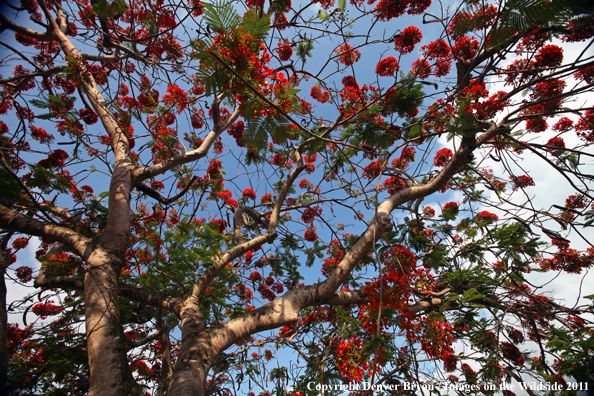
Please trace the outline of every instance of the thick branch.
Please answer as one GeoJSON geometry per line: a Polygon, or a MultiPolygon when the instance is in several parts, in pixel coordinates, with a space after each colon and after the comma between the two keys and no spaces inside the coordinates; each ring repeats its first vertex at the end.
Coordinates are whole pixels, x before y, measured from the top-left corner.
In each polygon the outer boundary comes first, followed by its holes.
{"type": "Polygon", "coordinates": [[[83,258],[87,257],[90,252],[87,251],[91,240],[68,228],[52,224],[41,222],[19,213],[13,211],[0,204],[0,225],[4,228],[12,230],[26,234],[38,236],[50,239],[61,243],[83,258]]]}
{"type": "Polygon", "coordinates": [[[0,14],[0,27],[4,29],[8,29],[39,41],[52,41],[55,37],[49,32],[43,33],[32,30],[22,26],[12,21],[7,18],[2,14],[0,14]]]}
{"type": "Polygon", "coordinates": [[[202,143],[199,148],[171,158],[153,166],[147,166],[138,168],[133,171],[133,175],[134,185],[137,185],[147,178],[153,177],[163,173],[177,166],[200,159],[206,156],[210,148],[218,136],[228,128],[240,115],[239,107],[237,107],[233,113],[221,124],[215,126],[202,143]]]}
{"type": "Polygon", "coordinates": [[[152,306],[163,308],[179,316],[181,308],[181,298],[177,297],[173,297],[165,293],[149,290],[145,288],[138,288],[131,286],[122,286],[117,287],[117,291],[120,296],[128,298],[132,300],[145,303],[152,306]]]}

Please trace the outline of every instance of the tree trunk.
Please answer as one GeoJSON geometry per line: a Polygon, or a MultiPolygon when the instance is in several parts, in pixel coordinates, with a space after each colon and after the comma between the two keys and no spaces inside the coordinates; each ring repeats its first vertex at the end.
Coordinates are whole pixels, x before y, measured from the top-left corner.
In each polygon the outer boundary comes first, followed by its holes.
{"type": "Polygon", "coordinates": [[[126,356],[127,348],[124,342],[122,328],[120,322],[119,309],[116,290],[118,281],[119,265],[114,263],[114,257],[109,255],[98,249],[91,256],[88,261],[90,268],[84,279],[84,288],[87,346],[91,380],[90,396],[138,395],[140,392],[132,376],[126,356]]]}
{"type": "Polygon", "coordinates": [[[7,291],[5,280],[5,276],[6,270],[10,264],[10,257],[6,251],[0,249],[0,273],[1,277],[0,282],[0,395],[4,395],[8,394],[7,372],[8,370],[7,325],[6,295],[7,291]]]}
{"type": "Polygon", "coordinates": [[[204,335],[206,327],[196,304],[186,302],[181,314],[182,325],[181,323],[182,337],[180,351],[174,371],[169,390],[166,394],[168,396],[203,396],[205,393],[206,381],[208,373],[216,355],[213,350],[208,338],[204,335]]]}

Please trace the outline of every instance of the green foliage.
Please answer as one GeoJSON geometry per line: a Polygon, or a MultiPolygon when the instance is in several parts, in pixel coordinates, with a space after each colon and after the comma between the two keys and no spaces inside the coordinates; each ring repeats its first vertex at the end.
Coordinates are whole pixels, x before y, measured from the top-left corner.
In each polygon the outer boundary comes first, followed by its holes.
{"type": "Polygon", "coordinates": [[[213,31],[220,33],[228,33],[235,29],[239,24],[241,20],[241,17],[235,9],[230,1],[228,2],[221,0],[215,0],[214,4],[206,3],[204,5],[204,19],[213,31]]]}
{"type": "MultiPolygon", "coordinates": [[[[510,33],[530,31],[536,27],[566,26],[572,19],[579,15],[594,13],[594,6],[591,1],[585,0],[557,0],[553,1],[541,0],[512,0],[507,2],[500,15],[496,26],[494,27],[490,43],[494,46],[503,44],[510,37],[510,33]]],[[[473,28],[472,24],[480,24],[482,21],[473,21],[468,24],[470,26],[464,26],[461,30],[473,28]]]]}
{"type": "Polygon", "coordinates": [[[252,120],[246,120],[247,124],[244,133],[243,142],[246,146],[251,145],[257,150],[265,149],[269,136],[274,136],[284,141],[291,136],[287,131],[287,129],[280,127],[288,125],[287,121],[276,119],[272,116],[267,116],[262,119],[252,120]]]}
{"type": "Polygon", "coordinates": [[[408,76],[399,82],[394,88],[395,92],[388,92],[385,98],[382,111],[384,115],[385,115],[395,112],[401,117],[407,117],[414,113],[417,108],[422,104],[425,97],[422,84],[415,83],[415,80],[408,76]]]}
{"type": "Polygon", "coordinates": [[[296,53],[296,55],[300,58],[304,65],[306,62],[306,57],[311,57],[313,56],[311,52],[314,48],[314,41],[310,39],[311,40],[306,40],[297,44],[296,53]]]}
{"type": "Polygon", "coordinates": [[[106,0],[100,0],[93,3],[92,8],[93,12],[100,18],[107,18],[116,16],[125,13],[128,9],[127,3],[123,0],[115,0],[111,3],[106,0]]]}
{"type": "MultiPolygon", "coordinates": [[[[3,165],[0,165],[0,203],[5,206],[9,207],[16,203],[23,194],[22,187],[14,177],[5,169],[3,165]]],[[[1,135],[0,139],[4,139],[1,135]]]]}

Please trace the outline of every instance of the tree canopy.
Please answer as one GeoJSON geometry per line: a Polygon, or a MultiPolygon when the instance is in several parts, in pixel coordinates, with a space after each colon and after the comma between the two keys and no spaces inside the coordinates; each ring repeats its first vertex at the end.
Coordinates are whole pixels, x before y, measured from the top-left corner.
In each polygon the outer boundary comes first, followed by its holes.
{"type": "Polygon", "coordinates": [[[593,292],[586,275],[593,262],[594,60],[594,8],[587,0],[443,0],[316,0],[212,0],[7,0],[0,16],[0,270],[0,393],[59,395],[329,395],[366,392],[348,387],[366,382],[383,394],[516,394],[518,383],[547,385],[523,391],[531,395],[573,395],[594,388],[593,292]]]}

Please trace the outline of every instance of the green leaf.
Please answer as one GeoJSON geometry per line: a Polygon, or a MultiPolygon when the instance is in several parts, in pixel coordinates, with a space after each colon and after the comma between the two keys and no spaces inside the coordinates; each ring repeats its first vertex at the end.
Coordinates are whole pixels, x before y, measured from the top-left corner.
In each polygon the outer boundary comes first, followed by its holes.
{"type": "Polygon", "coordinates": [[[244,16],[243,19],[242,28],[245,33],[249,34],[252,38],[251,46],[253,50],[257,50],[260,44],[266,37],[270,28],[270,19],[272,14],[268,14],[261,18],[258,18],[254,10],[250,9],[244,16]]]}
{"type": "Polygon", "coordinates": [[[281,136],[286,139],[289,135],[282,135],[282,132],[278,131],[279,126],[289,124],[285,121],[279,122],[271,116],[268,116],[263,119],[255,120],[246,120],[247,126],[243,139],[243,143],[247,145],[252,145],[257,150],[263,149],[266,145],[268,141],[268,137],[275,135],[278,137],[281,136]]]}
{"type": "Polygon", "coordinates": [[[314,49],[313,40],[308,40],[306,41],[298,44],[296,50],[296,54],[302,61],[304,64],[306,61],[306,56],[308,57],[312,57],[311,51],[314,49]]]}
{"type": "Polygon", "coordinates": [[[234,27],[238,26],[241,21],[241,17],[233,7],[231,2],[225,2],[221,0],[216,0],[214,4],[204,3],[204,19],[214,32],[222,33],[231,31],[234,27]]]}

